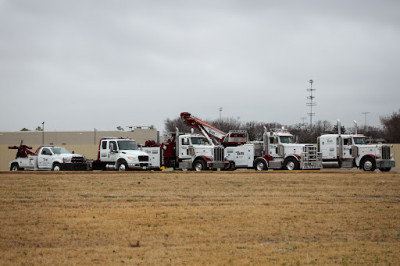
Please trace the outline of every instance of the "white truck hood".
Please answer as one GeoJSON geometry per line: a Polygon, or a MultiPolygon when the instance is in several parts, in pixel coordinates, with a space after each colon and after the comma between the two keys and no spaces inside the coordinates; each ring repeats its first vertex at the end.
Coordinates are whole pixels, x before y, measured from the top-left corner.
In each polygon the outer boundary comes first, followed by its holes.
{"type": "Polygon", "coordinates": [[[303,151],[303,147],[307,144],[282,144],[284,147],[286,155],[287,154],[294,154],[301,155],[303,151]]]}
{"type": "Polygon", "coordinates": [[[122,154],[128,156],[147,156],[149,155],[145,152],[138,150],[123,150],[119,152],[122,154]]]}

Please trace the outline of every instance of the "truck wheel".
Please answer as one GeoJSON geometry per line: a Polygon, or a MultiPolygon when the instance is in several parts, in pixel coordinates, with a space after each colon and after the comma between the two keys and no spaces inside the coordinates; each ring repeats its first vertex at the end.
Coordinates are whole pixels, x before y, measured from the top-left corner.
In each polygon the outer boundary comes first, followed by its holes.
{"type": "Polygon", "coordinates": [[[127,163],[126,162],[122,162],[118,164],[118,169],[117,167],[118,171],[127,171],[128,169],[127,163]]]}
{"type": "Polygon", "coordinates": [[[299,170],[300,166],[299,167],[299,162],[294,158],[290,157],[285,160],[284,165],[286,170],[299,170]]]}
{"type": "Polygon", "coordinates": [[[371,158],[367,158],[363,160],[362,165],[362,169],[365,171],[374,171],[376,168],[375,161],[371,158]]]}
{"type": "Polygon", "coordinates": [[[254,169],[258,171],[266,170],[268,169],[267,162],[266,164],[265,160],[259,158],[254,161],[254,169]]]}
{"type": "Polygon", "coordinates": [[[199,159],[197,159],[193,164],[193,170],[198,171],[206,170],[205,169],[205,164],[203,160],[199,159]]]}
{"type": "Polygon", "coordinates": [[[389,172],[391,169],[391,167],[386,167],[388,168],[379,168],[380,171],[385,172],[389,172]]]}
{"type": "Polygon", "coordinates": [[[60,171],[61,169],[61,168],[60,164],[56,163],[54,163],[52,169],[52,171],[60,171]]]}
{"type": "Polygon", "coordinates": [[[234,162],[230,161],[228,165],[228,166],[224,169],[228,171],[232,171],[236,170],[236,167],[234,162]]]}
{"type": "Polygon", "coordinates": [[[19,171],[20,169],[18,164],[17,163],[13,163],[10,168],[10,171],[19,171]]]}

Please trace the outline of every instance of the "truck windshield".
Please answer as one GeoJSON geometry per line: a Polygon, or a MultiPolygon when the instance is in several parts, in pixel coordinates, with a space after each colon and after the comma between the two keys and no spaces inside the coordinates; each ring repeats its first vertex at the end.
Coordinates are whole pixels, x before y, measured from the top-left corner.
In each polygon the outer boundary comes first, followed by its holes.
{"type": "Polygon", "coordinates": [[[61,154],[71,154],[66,148],[60,147],[52,147],[51,149],[53,153],[58,155],[61,154]]]}
{"type": "Polygon", "coordinates": [[[192,145],[208,145],[210,144],[206,138],[200,137],[191,137],[191,141],[192,145]]]}
{"type": "Polygon", "coordinates": [[[293,136],[280,136],[279,139],[280,137],[280,142],[283,143],[293,143],[293,136]]]}
{"type": "Polygon", "coordinates": [[[132,141],[118,141],[119,150],[138,150],[138,147],[136,141],[130,140],[132,141]]]}
{"type": "Polygon", "coordinates": [[[358,145],[362,145],[366,144],[365,137],[353,137],[354,142],[357,146],[358,143],[358,145]]]}

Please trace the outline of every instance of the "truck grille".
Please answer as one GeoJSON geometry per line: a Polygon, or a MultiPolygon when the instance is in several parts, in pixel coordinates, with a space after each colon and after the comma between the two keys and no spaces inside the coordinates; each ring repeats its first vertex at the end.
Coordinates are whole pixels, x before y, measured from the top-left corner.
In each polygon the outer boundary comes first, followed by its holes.
{"type": "Polygon", "coordinates": [[[84,163],[84,157],[72,157],[71,159],[71,163],[84,163]]]}
{"type": "Polygon", "coordinates": [[[144,156],[138,156],[139,162],[148,161],[149,160],[149,156],[142,155],[144,156]]]}
{"type": "Polygon", "coordinates": [[[382,154],[381,152],[382,156],[382,159],[390,159],[391,157],[390,151],[390,147],[388,146],[383,146],[381,147],[382,151],[381,149],[382,154]]]}
{"type": "Polygon", "coordinates": [[[222,147],[214,147],[214,161],[224,161],[224,148],[222,147]]]}
{"type": "Polygon", "coordinates": [[[301,169],[318,169],[322,168],[322,155],[314,145],[305,145],[303,149],[303,152],[301,158],[300,165],[301,169]]]}

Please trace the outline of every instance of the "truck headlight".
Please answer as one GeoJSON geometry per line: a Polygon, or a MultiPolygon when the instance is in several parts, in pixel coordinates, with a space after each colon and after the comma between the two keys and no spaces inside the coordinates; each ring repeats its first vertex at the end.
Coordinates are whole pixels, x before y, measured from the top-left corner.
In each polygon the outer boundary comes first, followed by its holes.
{"type": "Polygon", "coordinates": [[[127,157],[128,160],[135,161],[136,158],[132,157],[127,157]]]}
{"type": "Polygon", "coordinates": [[[63,162],[66,163],[71,163],[71,159],[73,158],[63,158],[63,162]]]}

